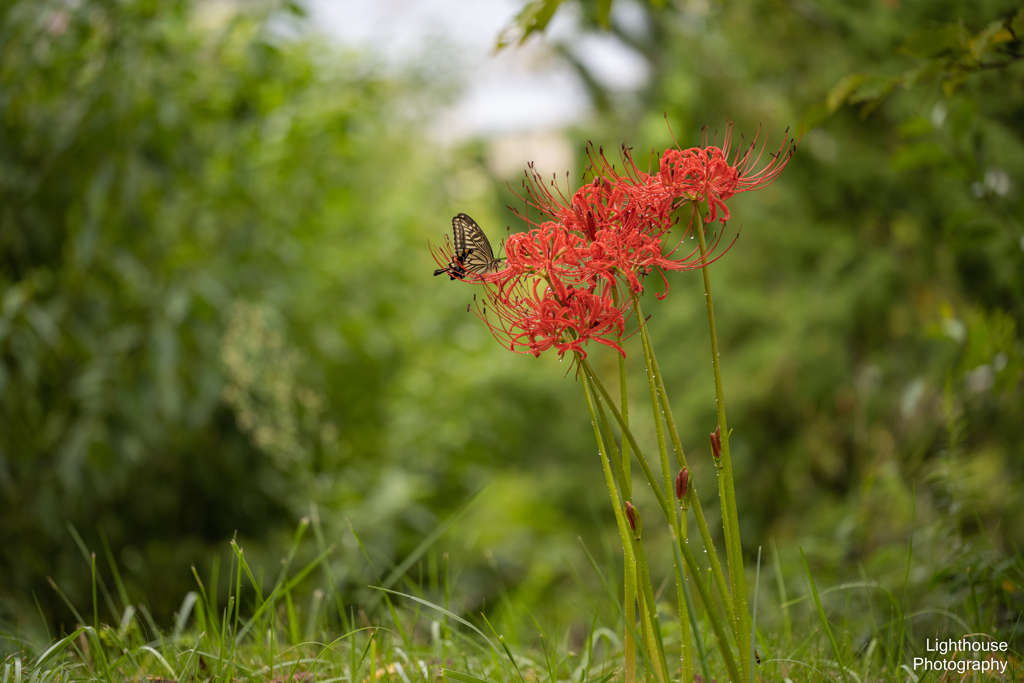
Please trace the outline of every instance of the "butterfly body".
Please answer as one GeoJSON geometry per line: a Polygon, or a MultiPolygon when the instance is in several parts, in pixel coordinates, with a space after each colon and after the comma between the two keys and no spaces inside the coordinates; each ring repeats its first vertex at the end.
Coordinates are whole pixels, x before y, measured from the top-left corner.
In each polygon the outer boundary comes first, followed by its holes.
{"type": "Polygon", "coordinates": [[[451,280],[461,280],[470,274],[482,276],[500,269],[502,260],[495,258],[491,245],[484,232],[472,218],[462,212],[452,218],[454,254],[448,266],[434,271],[434,277],[444,273],[449,274],[451,280]]]}

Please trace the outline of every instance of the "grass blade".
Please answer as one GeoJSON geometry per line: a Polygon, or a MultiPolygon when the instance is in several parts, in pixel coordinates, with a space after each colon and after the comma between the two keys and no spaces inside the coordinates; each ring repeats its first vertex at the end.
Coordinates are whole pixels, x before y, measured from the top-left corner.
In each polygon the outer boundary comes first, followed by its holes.
{"type": "Polygon", "coordinates": [[[157,650],[152,647],[147,645],[143,645],[138,649],[146,651],[153,655],[156,659],[166,670],[173,679],[176,677],[176,673],[167,661],[157,650]]]}
{"type": "Polygon", "coordinates": [[[800,548],[801,555],[818,615],[831,645],[836,658],[836,662],[844,679],[846,678],[846,670],[843,664],[839,648],[831,629],[825,613],[812,575],[811,575],[804,551],[800,548]]]}
{"type": "MultiPolygon", "coordinates": [[[[58,653],[68,646],[71,642],[87,629],[83,626],[67,636],[63,638],[49,648],[36,659],[35,666],[40,667],[52,656],[58,653]]],[[[6,672],[3,680],[7,680],[6,672]]]]}
{"type": "Polygon", "coordinates": [[[194,591],[189,591],[184,598],[176,618],[172,638],[175,642],[181,637],[193,608],[199,598],[199,594],[194,591]]]}
{"type": "Polygon", "coordinates": [[[773,557],[773,564],[783,617],[784,639],[787,644],[791,643],[792,639],[792,631],[788,600],[777,547],[773,536],[771,542],[773,557]]]}
{"type": "MultiPolygon", "coordinates": [[[[312,560],[290,580],[283,584],[279,583],[262,603],[235,638],[236,646],[241,643],[243,638],[257,621],[268,609],[273,603],[278,594],[288,591],[301,581],[327,557],[332,554],[335,547],[331,546],[312,560]]],[[[251,579],[253,578],[240,553],[239,558],[251,579]]],[[[258,583],[253,579],[254,586],[258,583]]]]}
{"type": "Polygon", "coordinates": [[[756,683],[755,671],[756,659],[756,627],[757,603],[761,557],[761,547],[759,547],[755,578],[755,587],[753,603],[753,613],[751,629],[750,664],[750,679],[751,683],[756,683]]]}
{"type": "Polygon", "coordinates": [[[56,583],[51,577],[47,577],[48,582],[75,617],[80,624],[86,623],[86,621],[81,615],[56,583]]]}
{"type": "Polygon", "coordinates": [[[476,633],[485,640],[494,652],[499,652],[498,648],[494,645],[490,638],[474,625],[466,620],[440,606],[418,597],[381,587],[370,586],[376,590],[382,591],[409,599],[436,610],[466,626],[476,633]]]}
{"type": "Polygon", "coordinates": [[[491,683],[490,681],[469,674],[447,669],[442,669],[440,673],[441,677],[446,678],[464,683],[491,683]]]}

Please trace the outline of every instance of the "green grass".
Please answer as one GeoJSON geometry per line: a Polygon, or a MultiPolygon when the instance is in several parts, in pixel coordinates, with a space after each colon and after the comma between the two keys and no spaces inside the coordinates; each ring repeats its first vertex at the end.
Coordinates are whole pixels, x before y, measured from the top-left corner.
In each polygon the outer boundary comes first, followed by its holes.
{"type": "MultiPolygon", "coordinates": [[[[413,683],[443,679],[465,683],[604,683],[621,680],[623,615],[615,594],[617,558],[577,569],[578,611],[543,624],[524,607],[507,605],[484,612],[461,612],[446,555],[442,557],[436,581],[415,583],[405,572],[388,571],[371,600],[360,606],[343,603],[327,561],[333,550],[319,543],[310,561],[296,562],[309,522],[302,521],[273,583],[265,586],[239,546],[232,541],[232,563],[223,577],[215,563],[203,577],[193,569],[197,589],[185,595],[172,625],[160,627],[142,603],[131,604],[110,550],[104,547],[105,568],[75,534],[92,575],[92,605],[68,605],[77,627],[58,636],[9,625],[0,637],[0,683],[48,683],[52,681],[341,681],[413,683]],[[103,573],[113,579],[110,591],[103,573]],[[524,615],[517,623],[508,614],[524,615]]],[[[911,662],[925,650],[924,638],[946,638],[981,632],[1009,641],[1014,651],[1022,640],[1012,611],[1024,585],[1024,559],[977,552],[966,589],[950,582],[965,598],[959,611],[931,606],[909,594],[911,547],[901,594],[869,578],[826,587],[817,579],[806,561],[789,573],[773,551],[776,590],[762,575],[758,585],[756,647],[761,662],[755,673],[761,681],[940,682],[943,674],[913,672],[911,662]]],[[[726,681],[725,669],[697,602],[695,628],[706,647],[706,665],[713,679],[726,681]]],[[[1017,680],[1022,668],[1018,653],[1010,651],[1005,677],[968,677],[963,680],[1017,680]]],[[[669,663],[678,666],[678,631],[666,626],[663,633],[669,663]]],[[[657,598],[659,612],[670,613],[676,604],[671,581],[665,581],[657,598]]],[[[640,661],[641,680],[651,680],[644,662],[640,661]]],[[[415,554],[398,566],[409,568],[419,559],[415,554]]],[[[944,577],[958,568],[949,566],[936,576],[944,577]]]]}

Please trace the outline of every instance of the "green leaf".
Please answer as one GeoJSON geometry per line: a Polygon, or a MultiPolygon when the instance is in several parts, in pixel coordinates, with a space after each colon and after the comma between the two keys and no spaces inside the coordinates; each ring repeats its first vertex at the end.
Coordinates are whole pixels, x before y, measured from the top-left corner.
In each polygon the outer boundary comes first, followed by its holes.
{"type": "Polygon", "coordinates": [[[542,32],[547,26],[558,7],[564,0],[535,0],[526,5],[515,18],[510,26],[506,27],[500,35],[496,47],[497,51],[514,42],[521,44],[532,34],[536,32],[542,32]]]}
{"type": "Polygon", "coordinates": [[[984,29],[970,39],[968,45],[970,49],[971,55],[976,62],[980,62],[987,53],[995,49],[997,45],[1013,41],[1013,36],[1007,28],[1002,20],[991,22],[985,29],[984,29]]]}
{"type": "Polygon", "coordinates": [[[826,99],[826,103],[829,113],[834,113],[861,84],[865,81],[866,77],[862,74],[855,73],[847,76],[842,79],[830,90],[826,99]]]}
{"type": "Polygon", "coordinates": [[[936,57],[954,51],[963,49],[961,37],[962,29],[960,25],[953,23],[934,28],[923,29],[914,33],[899,47],[898,51],[909,56],[926,59],[936,57]]]}
{"type": "Polygon", "coordinates": [[[888,77],[872,76],[863,79],[849,96],[847,100],[851,103],[869,102],[880,100],[890,93],[895,86],[902,80],[901,77],[888,77]]]}
{"type": "Polygon", "coordinates": [[[1008,27],[1019,40],[1024,39],[1024,9],[1022,9],[1008,22],[1008,27]]]}

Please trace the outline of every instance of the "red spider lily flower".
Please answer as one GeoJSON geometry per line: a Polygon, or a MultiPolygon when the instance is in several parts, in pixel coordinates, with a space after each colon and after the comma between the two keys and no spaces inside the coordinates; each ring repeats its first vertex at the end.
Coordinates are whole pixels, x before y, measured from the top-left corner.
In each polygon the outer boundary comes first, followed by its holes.
{"type": "MultiPolygon", "coordinates": [[[[568,198],[554,181],[544,181],[531,165],[525,183],[527,197],[522,197],[528,208],[537,209],[541,214],[563,224],[565,228],[578,234],[589,242],[594,241],[599,229],[621,225],[625,219],[624,214],[642,214],[643,221],[636,223],[659,238],[672,227],[672,197],[665,192],[656,181],[658,176],[651,176],[636,167],[627,148],[621,149],[624,172],[620,173],[605,157],[602,150],[595,151],[591,146],[588,150],[590,162],[588,172],[593,174],[593,180],[585,184],[568,198]]],[[[537,221],[517,211],[517,215],[529,225],[540,226],[537,221]]]]}
{"type": "Polygon", "coordinates": [[[625,314],[629,303],[620,304],[607,292],[595,292],[581,288],[565,288],[566,295],[563,299],[541,278],[533,278],[528,285],[521,279],[512,287],[503,292],[494,287],[488,291],[489,314],[484,306],[477,313],[488,325],[495,337],[514,352],[531,354],[537,356],[553,347],[561,357],[569,350],[587,358],[585,346],[591,341],[611,347],[624,356],[625,352],[618,343],[625,330],[625,314]]]}
{"type": "MultiPolygon", "coordinates": [[[[666,249],[661,242],[674,224],[672,213],[676,197],[664,186],[659,177],[640,170],[633,161],[629,148],[622,147],[622,172],[608,161],[601,150],[589,149],[590,167],[595,179],[580,188],[568,198],[554,181],[545,181],[531,168],[524,183],[528,194],[523,199],[527,206],[554,220],[539,223],[527,214],[516,212],[528,224],[552,234],[549,227],[553,222],[561,225],[565,234],[580,237],[575,249],[564,249],[559,253],[564,265],[571,262],[572,280],[595,286],[599,279],[614,287],[618,278],[633,292],[642,293],[642,277],[656,269],[662,277],[667,292],[668,282],[664,275],[665,270],[687,270],[700,267],[710,262],[706,257],[702,259],[696,247],[683,259],[671,258],[692,226],[688,224],[675,248],[666,249]]],[[[550,282],[561,298],[565,295],[560,289],[561,276],[555,276],[550,282]]],[[[536,264],[537,271],[550,270],[546,265],[536,264]]],[[[534,240],[538,233],[532,229],[529,233],[534,240]]],[[[539,258],[535,251],[530,257],[539,258]]],[[[516,272],[529,272],[527,268],[516,272]]]]}
{"type": "Polygon", "coordinates": [[[631,291],[641,293],[643,289],[640,276],[645,275],[655,268],[671,267],[675,265],[663,255],[661,240],[636,226],[639,221],[626,221],[623,226],[616,228],[608,228],[600,230],[588,250],[586,268],[592,278],[602,278],[614,286],[617,276],[623,278],[631,291]]]}
{"type": "Polygon", "coordinates": [[[783,140],[779,149],[760,170],[756,170],[764,153],[765,143],[756,151],[760,129],[751,145],[737,147],[730,164],[733,125],[730,121],[727,127],[722,147],[707,144],[707,130],[701,146],[683,150],[667,150],[660,160],[659,179],[666,190],[675,197],[693,201],[705,201],[710,209],[705,222],[713,222],[716,218],[724,224],[729,218],[730,214],[725,202],[737,193],[763,188],[773,182],[782,171],[796,149],[796,142],[783,140]]]}
{"type": "Polygon", "coordinates": [[[596,237],[599,225],[607,223],[611,218],[609,214],[614,211],[620,200],[614,195],[621,194],[621,190],[602,178],[594,178],[593,182],[583,185],[572,197],[569,206],[564,210],[559,210],[566,228],[571,231],[580,234],[587,240],[592,242],[596,237]]]}
{"type": "Polygon", "coordinates": [[[548,220],[535,229],[511,235],[506,242],[506,256],[507,262],[502,283],[513,282],[524,276],[537,276],[548,282],[560,299],[566,299],[569,295],[568,288],[585,280],[580,267],[580,256],[586,245],[581,237],[566,229],[562,224],[548,220]]]}
{"type": "Polygon", "coordinates": [[[583,347],[591,340],[615,349],[625,357],[624,350],[613,339],[621,338],[624,331],[624,317],[611,296],[596,295],[586,290],[575,289],[565,303],[558,302],[550,294],[534,306],[530,303],[536,314],[527,320],[521,338],[527,339],[532,353],[536,355],[553,345],[561,356],[567,351],[574,351],[584,358],[587,354],[583,347]]]}
{"type": "Polygon", "coordinates": [[[672,228],[673,222],[671,215],[674,208],[674,197],[665,190],[657,175],[652,175],[639,169],[632,158],[631,149],[623,145],[620,154],[623,169],[621,173],[608,160],[600,149],[595,153],[593,149],[589,149],[590,171],[606,184],[618,189],[616,212],[610,219],[617,224],[625,225],[632,222],[632,227],[643,231],[659,239],[672,228]]]}

